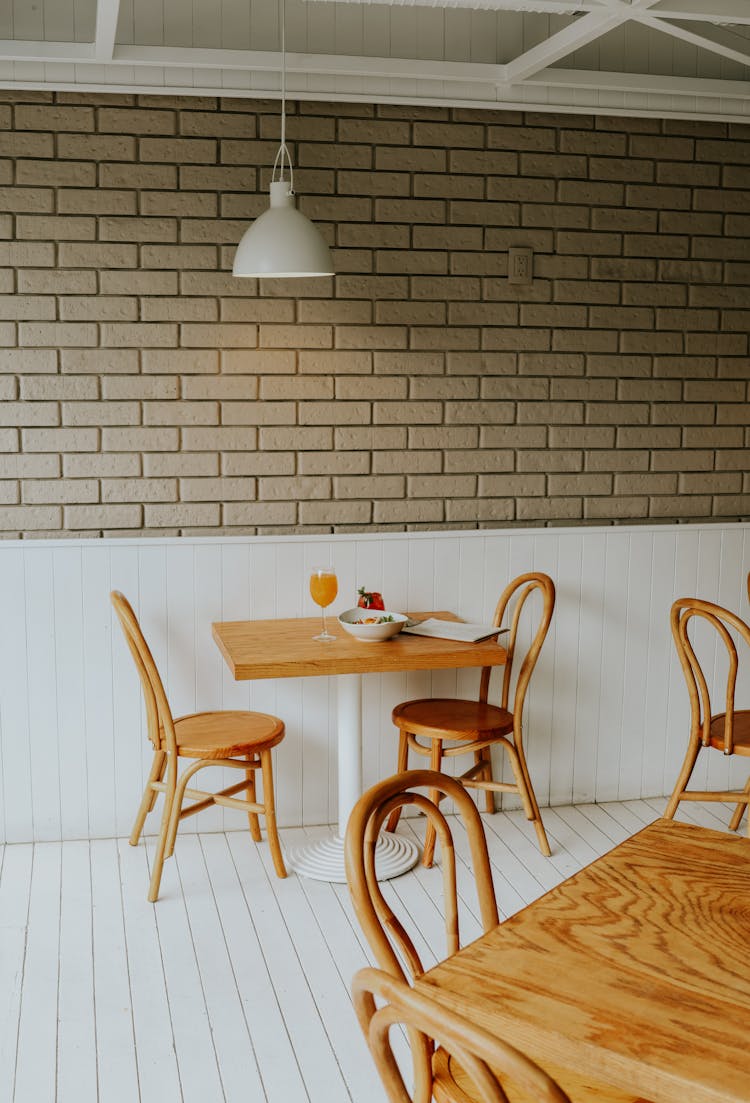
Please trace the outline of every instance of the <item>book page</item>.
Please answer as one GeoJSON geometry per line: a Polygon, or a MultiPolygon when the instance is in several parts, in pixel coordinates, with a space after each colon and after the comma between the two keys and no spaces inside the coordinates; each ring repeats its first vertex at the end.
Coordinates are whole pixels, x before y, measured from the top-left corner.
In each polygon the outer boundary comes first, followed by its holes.
{"type": "Polygon", "coordinates": [[[403,629],[403,633],[448,639],[464,642],[477,642],[506,631],[508,629],[495,628],[490,625],[452,621],[446,621],[435,618],[429,618],[417,624],[403,629]]]}

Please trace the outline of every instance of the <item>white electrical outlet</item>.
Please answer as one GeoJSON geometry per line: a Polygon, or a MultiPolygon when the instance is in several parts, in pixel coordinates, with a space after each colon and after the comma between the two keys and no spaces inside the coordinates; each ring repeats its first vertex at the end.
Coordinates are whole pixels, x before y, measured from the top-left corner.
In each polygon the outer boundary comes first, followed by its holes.
{"type": "Polygon", "coordinates": [[[533,251],[528,248],[510,248],[508,256],[508,282],[512,284],[530,284],[533,279],[533,251]]]}

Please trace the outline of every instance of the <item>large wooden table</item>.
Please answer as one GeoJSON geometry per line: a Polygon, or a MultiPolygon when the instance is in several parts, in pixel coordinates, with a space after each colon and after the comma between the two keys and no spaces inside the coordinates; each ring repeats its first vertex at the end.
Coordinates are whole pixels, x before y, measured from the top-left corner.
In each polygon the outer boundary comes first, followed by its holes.
{"type": "Polygon", "coordinates": [[[590,1073],[593,1078],[658,1103],[747,1103],[750,1098],[750,839],[660,819],[428,973],[416,984],[441,1002],[515,1044],[543,1063],[590,1073]]]}
{"type": "MultiPolygon", "coordinates": [[[[361,676],[365,673],[493,666],[505,664],[506,650],[494,639],[470,644],[402,633],[383,643],[363,643],[345,632],[339,624],[335,624],[336,641],[325,643],[312,638],[320,631],[320,619],[314,618],[214,623],[213,636],[236,680],[337,675],[338,789],[338,832],[330,837],[290,852],[289,863],[297,871],[322,880],[345,882],[343,839],[349,815],[362,790],[362,763],[361,676]]],[[[404,835],[382,834],[378,851],[378,872],[381,877],[394,876],[412,867],[418,856],[416,848],[404,835]]],[[[450,612],[412,613],[416,619],[432,616],[444,619],[457,619],[450,612]]]]}

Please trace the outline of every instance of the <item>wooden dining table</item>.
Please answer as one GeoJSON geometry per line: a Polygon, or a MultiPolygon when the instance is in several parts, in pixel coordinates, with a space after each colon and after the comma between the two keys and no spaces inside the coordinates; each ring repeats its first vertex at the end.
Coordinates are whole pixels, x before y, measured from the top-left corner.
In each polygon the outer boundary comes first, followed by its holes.
{"type": "MultiPolygon", "coordinates": [[[[467,668],[505,665],[506,649],[494,638],[472,643],[401,633],[387,641],[376,643],[357,640],[336,624],[336,639],[326,643],[313,638],[320,632],[320,618],[216,622],[211,626],[214,638],[235,680],[320,676],[335,676],[337,693],[338,829],[329,836],[288,851],[288,864],[299,873],[321,880],[345,883],[343,841],[350,812],[362,792],[362,676],[369,673],[467,668]]],[[[378,873],[381,878],[393,877],[411,868],[419,858],[416,846],[405,835],[382,832],[378,844],[378,873]]],[[[429,617],[447,620],[459,619],[449,611],[410,613],[416,621],[429,617]]]]}
{"type": "Polygon", "coordinates": [[[544,1065],[571,1070],[656,1103],[747,1103],[750,1098],[750,839],[689,824],[658,820],[427,973],[415,985],[441,1003],[514,1044],[544,1065]]]}

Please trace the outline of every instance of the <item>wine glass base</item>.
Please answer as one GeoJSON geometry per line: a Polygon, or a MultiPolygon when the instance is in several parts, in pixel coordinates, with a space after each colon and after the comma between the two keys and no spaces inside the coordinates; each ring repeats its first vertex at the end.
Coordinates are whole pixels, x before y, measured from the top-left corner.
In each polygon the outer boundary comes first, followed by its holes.
{"type": "Polygon", "coordinates": [[[334,641],[338,638],[336,636],[327,632],[324,632],[320,634],[313,637],[312,638],[317,641],[327,642],[334,641]]]}

